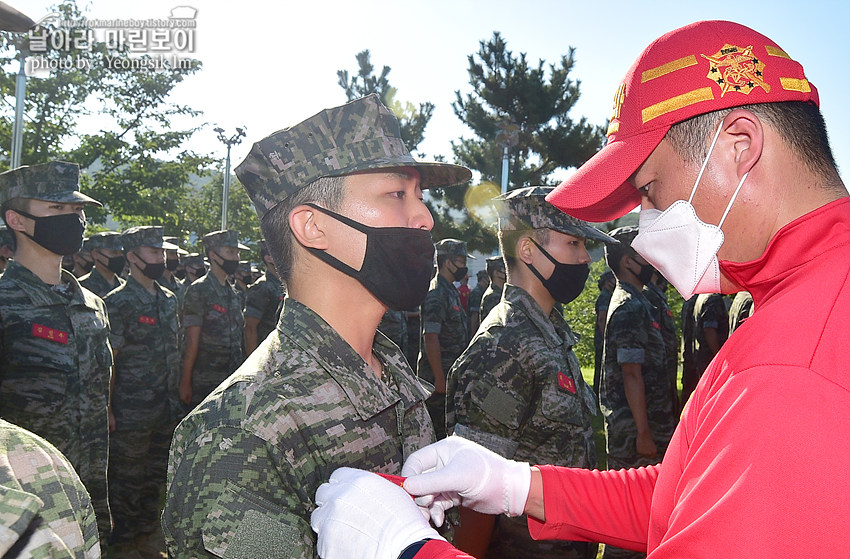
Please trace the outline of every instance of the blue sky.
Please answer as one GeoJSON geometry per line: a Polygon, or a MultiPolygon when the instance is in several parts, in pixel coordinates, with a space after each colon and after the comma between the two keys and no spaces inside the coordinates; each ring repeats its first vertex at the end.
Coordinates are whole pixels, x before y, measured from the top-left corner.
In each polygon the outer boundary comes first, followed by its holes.
{"type": "MultiPolygon", "coordinates": [[[[579,1],[435,0],[420,2],[360,1],[292,1],[148,0],[136,3],[95,0],[87,4],[89,18],[165,18],[175,6],[188,5],[197,8],[197,56],[205,68],[177,88],[173,100],[203,111],[208,127],[193,138],[193,149],[225,155],[212,130],[217,124],[229,130],[247,125],[247,140],[232,151],[235,164],[246,155],[251,142],[347,99],[337,84],[336,70],[356,70],[355,53],[369,48],[374,66],[391,66],[390,80],[402,101],[435,103],[436,109],[420,151],[451,157],[450,141],[471,133],[454,115],[451,106],[456,90],[468,92],[467,57],[498,30],[515,53],[525,52],[531,61],[555,62],[573,45],[577,61],[572,77],[581,80],[582,96],[571,116],[602,124],[609,115],[615,90],[630,65],[648,43],[669,30],[701,19],[728,19],[750,26],[771,38],[805,67],[808,78],[818,89],[833,148],[846,183],[850,172],[850,34],[845,27],[850,18],[850,1],[815,0],[810,2],[772,1],[694,3],[678,1],[579,1]]],[[[46,14],[52,2],[41,0],[7,0],[35,20],[46,14]]],[[[99,126],[94,118],[83,124],[90,129],[99,126]]]]}

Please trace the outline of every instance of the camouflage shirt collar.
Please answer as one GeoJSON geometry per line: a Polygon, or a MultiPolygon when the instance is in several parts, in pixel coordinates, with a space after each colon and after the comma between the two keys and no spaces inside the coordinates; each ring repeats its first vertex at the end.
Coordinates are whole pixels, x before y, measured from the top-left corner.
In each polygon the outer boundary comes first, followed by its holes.
{"type": "Polygon", "coordinates": [[[557,305],[547,317],[541,308],[529,293],[522,288],[506,283],[503,298],[514,306],[522,310],[537,328],[544,339],[550,347],[556,347],[566,343],[568,347],[572,347],[577,343],[577,339],[562,316],[558,313],[557,305]]]}
{"type": "Polygon", "coordinates": [[[43,281],[29,269],[12,259],[8,264],[3,277],[19,286],[27,295],[36,307],[40,306],[55,305],[77,304],[86,305],[85,300],[82,294],[82,289],[76,278],[69,272],[62,270],[61,275],[61,280],[69,283],[73,295],[70,301],[51,288],[53,287],[43,281]]]}
{"type": "Polygon", "coordinates": [[[400,401],[407,410],[424,397],[421,388],[415,385],[411,374],[405,375],[401,362],[403,355],[391,345],[385,346],[378,335],[373,343],[373,350],[385,366],[384,374],[393,375],[399,390],[395,391],[379,379],[359,355],[329,324],[310,308],[291,298],[286,298],[284,302],[278,327],[283,343],[296,345],[313,357],[340,386],[363,420],[367,420],[400,401]]]}
{"type": "Polygon", "coordinates": [[[153,286],[155,291],[153,294],[143,286],[131,275],[129,275],[123,288],[134,295],[142,302],[148,304],[154,304],[159,296],[164,290],[158,281],[154,281],[153,286]]]}

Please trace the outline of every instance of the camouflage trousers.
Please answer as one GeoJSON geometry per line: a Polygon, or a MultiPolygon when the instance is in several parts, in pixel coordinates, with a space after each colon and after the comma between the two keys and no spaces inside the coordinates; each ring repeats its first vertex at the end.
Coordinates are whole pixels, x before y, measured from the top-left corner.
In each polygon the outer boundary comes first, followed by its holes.
{"type": "Polygon", "coordinates": [[[594,543],[550,540],[533,540],[528,532],[527,517],[523,515],[515,518],[501,516],[497,518],[490,545],[486,554],[486,559],[596,559],[598,546],[594,543]]]}
{"type": "Polygon", "coordinates": [[[121,429],[119,422],[119,428],[110,436],[109,495],[114,525],[111,543],[115,545],[130,542],[138,536],[154,532],[159,525],[161,496],[166,483],[168,455],[174,425],[167,425],[146,429],[121,429]]]}

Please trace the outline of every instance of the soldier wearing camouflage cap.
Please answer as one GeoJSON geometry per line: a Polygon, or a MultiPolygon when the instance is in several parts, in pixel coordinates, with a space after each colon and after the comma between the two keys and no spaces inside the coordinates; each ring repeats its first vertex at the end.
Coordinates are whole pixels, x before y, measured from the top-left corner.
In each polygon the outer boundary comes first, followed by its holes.
{"type": "Polygon", "coordinates": [[[258,280],[249,286],[246,297],[245,316],[245,342],[246,352],[249,356],[259,344],[276,328],[286,291],[277,273],[275,264],[269,252],[265,240],[260,240],[260,256],[265,266],[265,270],[258,280]]]}
{"type": "Polygon", "coordinates": [[[0,416],[45,438],[62,451],[76,469],[91,495],[102,540],[107,541],[111,527],[107,493],[108,434],[111,422],[110,386],[112,354],[108,339],[109,321],[103,301],[81,285],[73,275],[61,268],[62,256],[77,252],[82,245],[85,226],[84,206],[100,203],[79,192],[79,166],[70,163],[53,162],[39,165],[21,167],[0,174],[0,213],[15,236],[15,256],[0,279],[0,416]]]}
{"type": "MultiPolygon", "coordinates": [[[[589,468],[597,467],[592,418],[597,412],[596,395],[583,379],[578,359],[572,349],[578,341],[555,303],[568,303],[583,290],[591,261],[584,244],[588,239],[609,243],[616,242],[587,223],[564,214],[544,200],[552,187],[519,188],[495,199],[499,210],[499,238],[508,276],[501,301],[489,312],[469,345],[448,373],[447,426],[455,434],[470,439],[511,460],[589,468]]],[[[512,558],[582,558],[595,556],[597,546],[582,542],[551,541],[535,542],[529,536],[526,518],[491,517],[465,510],[454,542],[475,557],[512,558]]]]}
{"type": "Polygon", "coordinates": [[[187,287],[182,308],[184,351],[181,380],[179,384],[180,398],[190,409],[200,403],[215,387],[237,369],[244,359],[242,338],[244,325],[243,296],[229,280],[239,267],[239,251],[249,248],[239,242],[237,232],[232,230],[221,230],[208,233],[202,237],[203,248],[210,263],[210,271],[187,287]]]}
{"type": "Polygon", "coordinates": [[[177,296],[178,302],[178,309],[182,307],[182,303],[185,292],[186,286],[176,274],[180,266],[180,257],[190,254],[179,246],[179,238],[172,236],[163,237],[163,241],[168,244],[170,248],[165,248],[166,258],[166,266],[161,278],[157,280],[162,286],[167,288],[177,296]]]}
{"type": "Polygon", "coordinates": [[[276,330],[261,343],[242,367],[179,425],[173,440],[169,487],[163,521],[170,554],[177,558],[219,555],[316,557],[315,535],[308,523],[315,491],[337,466],[350,465],[397,475],[410,452],[434,439],[424,402],[427,393],[414,377],[401,351],[376,329],[387,308],[405,309],[419,305],[427,289],[433,260],[432,219],[421,199],[422,189],[466,182],[471,173],[460,166],[416,161],[401,142],[397,118],[373,95],[325,111],[257,142],[236,173],[256,207],[268,249],[288,291],[276,330]]]}
{"type": "Polygon", "coordinates": [[[125,280],[119,275],[123,273],[126,264],[126,260],[123,253],[122,238],[120,233],[115,231],[106,231],[91,235],[85,242],[85,246],[90,252],[94,265],[92,270],[87,274],[79,278],[80,284],[102,298],[111,291],[124,284],[125,280]]]}
{"type": "Polygon", "coordinates": [[[159,529],[159,499],[166,480],[168,449],[180,407],[177,389],[181,365],[178,341],[178,309],[176,296],[158,283],[165,265],[165,250],[177,248],[163,240],[162,226],[143,226],[126,229],[120,236],[129,268],[129,276],[125,284],[111,292],[104,298],[111,322],[110,340],[114,351],[116,380],[113,393],[117,427],[110,438],[109,493],[114,526],[111,542],[113,552],[123,556],[151,547],[154,543],[150,536],[159,529]]]}
{"type": "MultiPolygon", "coordinates": [[[[630,246],[639,231],[634,225],[611,230],[609,234],[620,241],[619,245],[606,245],[606,262],[618,280],[609,305],[603,345],[603,366],[600,379],[599,398],[606,426],[608,463],[609,469],[629,468],[655,464],[661,461],[675,429],[676,419],[673,409],[672,387],[666,367],[667,350],[660,323],[656,320],[654,307],[643,292],[644,285],[649,284],[656,270],[630,246]]],[[[605,557],[635,557],[635,553],[606,545],[605,557]]]]}
{"type": "Polygon", "coordinates": [[[446,437],[445,422],[445,406],[446,374],[451,366],[465,348],[470,338],[469,319],[462,305],[460,293],[453,283],[468,275],[467,258],[475,258],[468,253],[466,242],[456,239],[444,239],[436,242],[436,254],[437,274],[432,278],[427,296],[421,307],[420,348],[417,365],[417,374],[419,378],[435,385],[435,391],[427,402],[438,440],[446,437]]]}
{"type": "Polygon", "coordinates": [[[483,321],[492,309],[498,304],[502,297],[503,291],[507,276],[503,257],[499,255],[486,258],[485,268],[490,279],[490,284],[482,297],[479,324],[483,321]]]}
{"type": "Polygon", "coordinates": [[[204,255],[196,253],[190,253],[179,258],[183,266],[185,273],[184,285],[188,287],[193,282],[203,276],[206,272],[204,255]]]}
{"type": "Polygon", "coordinates": [[[490,284],[489,276],[486,270],[479,270],[476,275],[476,284],[470,291],[468,302],[468,313],[470,321],[470,331],[475,332],[480,324],[480,309],[483,296],[490,284]]]}

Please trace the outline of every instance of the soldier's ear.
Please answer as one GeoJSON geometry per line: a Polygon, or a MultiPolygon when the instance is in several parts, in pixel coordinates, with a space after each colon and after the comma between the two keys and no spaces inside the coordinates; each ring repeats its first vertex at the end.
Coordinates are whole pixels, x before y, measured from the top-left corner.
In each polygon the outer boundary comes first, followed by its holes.
{"type": "Polygon", "coordinates": [[[7,225],[10,229],[25,232],[26,230],[24,219],[17,211],[9,209],[5,213],[4,218],[7,225]]]}
{"type": "Polygon", "coordinates": [[[532,242],[530,236],[523,236],[517,241],[516,250],[517,258],[527,264],[531,264],[533,261],[532,242]]]}
{"type": "Polygon", "coordinates": [[[324,228],[325,214],[317,211],[312,207],[305,205],[300,205],[293,208],[288,217],[289,226],[297,241],[302,245],[306,247],[324,250],[328,249],[328,239],[324,228]]]}

